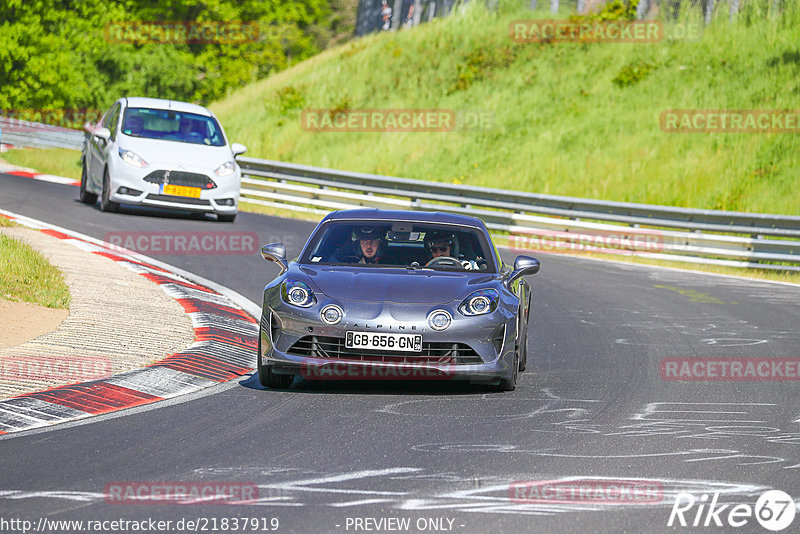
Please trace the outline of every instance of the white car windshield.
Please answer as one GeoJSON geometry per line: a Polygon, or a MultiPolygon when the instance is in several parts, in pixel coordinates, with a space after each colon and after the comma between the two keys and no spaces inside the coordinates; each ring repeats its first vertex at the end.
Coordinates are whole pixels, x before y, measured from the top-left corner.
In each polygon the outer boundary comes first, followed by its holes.
{"type": "Polygon", "coordinates": [[[171,141],[219,147],[224,146],[226,143],[220,127],[214,118],[198,114],[179,112],[168,110],[145,108],[126,108],[122,125],[122,133],[127,136],[171,141]]]}

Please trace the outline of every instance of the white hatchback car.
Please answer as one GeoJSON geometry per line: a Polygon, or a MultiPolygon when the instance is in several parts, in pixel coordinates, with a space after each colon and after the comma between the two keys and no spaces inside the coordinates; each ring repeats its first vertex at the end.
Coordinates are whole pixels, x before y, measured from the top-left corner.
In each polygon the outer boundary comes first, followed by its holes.
{"type": "Polygon", "coordinates": [[[245,152],[246,147],[237,143],[229,144],[220,124],[212,112],[202,106],[169,100],[133,97],[119,99],[105,114],[98,125],[85,127],[90,134],[84,146],[80,198],[83,203],[94,204],[100,195],[102,211],[116,211],[120,204],[141,205],[198,212],[216,213],[219,221],[233,222],[237,214],[241,182],[241,170],[234,157],[245,152]]]}

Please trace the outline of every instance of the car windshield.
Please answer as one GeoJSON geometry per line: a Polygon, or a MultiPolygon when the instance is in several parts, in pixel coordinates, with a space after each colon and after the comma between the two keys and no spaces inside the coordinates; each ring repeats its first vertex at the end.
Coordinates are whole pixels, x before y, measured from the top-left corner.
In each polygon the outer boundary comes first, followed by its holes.
{"type": "Polygon", "coordinates": [[[482,231],[462,226],[451,226],[429,223],[354,221],[333,221],[325,224],[314,234],[300,262],[305,264],[348,265],[368,267],[395,267],[458,271],[480,271],[486,273],[496,273],[496,267],[491,252],[491,247],[482,231]]]}
{"type": "Polygon", "coordinates": [[[224,146],[226,143],[220,127],[213,117],[169,110],[145,108],[127,108],[125,112],[122,127],[122,133],[128,136],[196,144],[219,147],[224,146]]]}

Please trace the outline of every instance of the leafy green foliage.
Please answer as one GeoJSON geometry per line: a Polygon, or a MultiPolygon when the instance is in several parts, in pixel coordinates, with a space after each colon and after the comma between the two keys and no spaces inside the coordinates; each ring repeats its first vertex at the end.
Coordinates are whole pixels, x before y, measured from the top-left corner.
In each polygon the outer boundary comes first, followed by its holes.
{"type": "Polygon", "coordinates": [[[612,80],[618,87],[625,87],[636,84],[645,78],[650,72],[656,68],[656,65],[652,63],[643,61],[635,61],[637,62],[630,63],[621,68],[617,75],[612,80]]]}
{"type": "Polygon", "coordinates": [[[482,48],[470,51],[464,55],[463,61],[457,65],[457,77],[451,88],[450,93],[466,90],[476,81],[490,78],[496,69],[508,67],[513,61],[515,57],[515,50],[510,47],[504,47],[500,48],[490,48],[486,49],[482,48]]]}
{"type": "Polygon", "coordinates": [[[125,95],[178,99],[206,104],[223,97],[232,90],[284,69],[317,53],[330,43],[347,39],[352,33],[353,20],[332,11],[331,7],[344,8],[354,0],[208,0],[202,3],[186,0],[169,0],[157,3],[144,3],[131,0],[4,0],[0,5],[0,91],[0,109],[91,108],[103,110],[118,97],[125,95]],[[245,23],[258,30],[235,44],[220,39],[199,43],[180,42],[160,43],[150,38],[128,42],[112,39],[114,29],[149,22],[171,23],[176,21],[187,23],[216,22],[245,23]]]}
{"type": "Polygon", "coordinates": [[[279,113],[284,114],[292,110],[301,109],[305,106],[305,100],[302,91],[292,86],[281,87],[276,93],[277,99],[277,109],[279,113]]]}
{"type": "Polygon", "coordinates": [[[639,0],[612,0],[605,4],[596,17],[598,20],[635,20],[637,8],[639,0]]]}

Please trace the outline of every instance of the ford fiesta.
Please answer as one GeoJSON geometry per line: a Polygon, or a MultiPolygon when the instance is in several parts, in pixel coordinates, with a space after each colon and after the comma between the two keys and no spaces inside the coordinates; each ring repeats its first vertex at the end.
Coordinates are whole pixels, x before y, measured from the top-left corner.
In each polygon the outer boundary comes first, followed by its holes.
{"type": "Polygon", "coordinates": [[[517,257],[512,267],[503,263],[482,220],[453,214],[362,209],[334,212],[325,217],[312,233],[298,258],[287,262],[285,245],[278,243],[262,246],[262,257],[279,265],[281,273],[265,287],[260,330],[257,369],[260,383],[265,387],[288,388],[297,374],[309,379],[455,379],[495,385],[499,390],[514,390],[519,372],[525,370],[528,318],[530,306],[530,286],[523,276],[539,272],[539,260],[524,256],[517,257]]]}
{"type": "Polygon", "coordinates": [[[146,98],[120,98],[104,115],[99,125],[86,128],[90,135],[85,144],[79,197],[82,202],[94,205],[99,195],[101,211],[116,211],[120,204],[142,205],[216,214],[219,221],[231,222],[236,218],[241,182],[241,171],[234,157],[247,151],[245,146],[236,143],[229,145],[221,126],[214,115],[204,107],[183,102],[146,98]]]}

